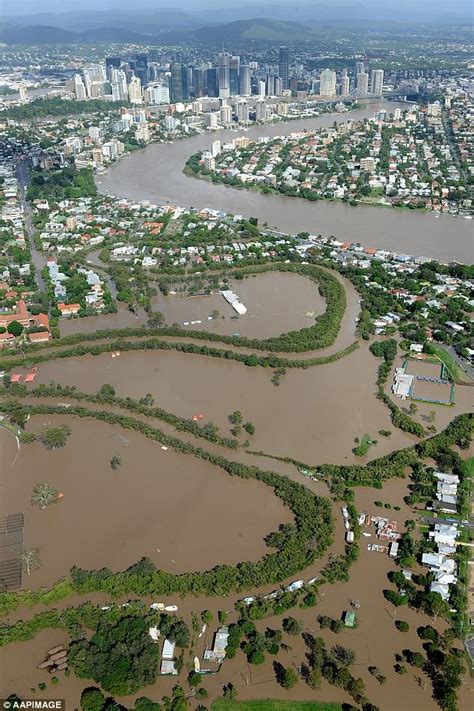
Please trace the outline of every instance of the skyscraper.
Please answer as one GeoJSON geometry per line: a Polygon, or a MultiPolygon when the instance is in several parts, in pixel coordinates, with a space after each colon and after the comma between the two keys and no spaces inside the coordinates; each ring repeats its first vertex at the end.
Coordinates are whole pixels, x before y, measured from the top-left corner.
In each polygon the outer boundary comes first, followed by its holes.
{"type": "Polygon", "coordinates": [[[111,73],[113,68],[117,68],[116,69],[120,68],[121,64],[121,58],[119,57],[109,57],[105,59],[106,69],[106,75],[107,79],[111,80],[111,73]]]}
{"type": "Polygon", "coordinates": [[[239,85],[240,83],[239,89],[240,95],[245,96],[250,96],[251,94],[250,66],[247,64],[245,64],[240,67],[240,80],[239,85]]]}
{"type": "Polygon", "coordinates": [[[172,102],[189,100],[188,77],[187,67],[181,63],[175,63],[171,65],[170,90],[170,98],[172,102]]]}
{"type": "Polygon", "coordinates": [[[275,96],[275,76],[270,74],[268,74],[266,78],[266,92],[267,96],[275,96]]]}
{"type": "Polygon", "coordinates": [[[239,93],[239,85],[240,63],[240,56],[231,56],[229,62],[229,90],[231,96],[237,96],[239,93]]]}
{"type": "Polygon", "coordinates": [[[217,97],[219,93],[218,82],[218,71],[215,67],[207,68],[206,75],[206,92],[209,97],[217,97]]]}
{"type": "Polygon", "coordinates": [[[363,61],[358,61],[360,62],[356,62],[355,66],[354,73],[355,78],[357,78],[357,75],[363,73],[364,71],[365,66],[363,61]]]}
{"type": "Polygon", "coordinates": [[[371,71],[371,93],[376,96],[381,96],[382,92],[384,76],[384,71],[380,69],[376,69],[371,71]]]}
{"type": "Polygon", "coordinates": [[[206,66],[202,64],[201,66],[195,67],[193,73],[193,78],[194,96],[198,98],[205,95],[205,78],[206,66]]]}
{"type": "Polygon", "coordinates": [[[349,93],[350,89],[350,81],[348,76],[347,69],[344,69],[342,73],[341,80],[341,95],[346,97],[349,93]]]}
{"type": "Polygon", "coordinates": [[[218,53],[218,72],[219,98],[228,98],[230,95],[230,81],[229,77],[230,63],[230,55],[227,53],[218,53]]]}
{"type": "Polygon", "coordinates": [[[328,97],[336,95],[336,72],[329,69],[326,69],[321,72],[320,77],[320,95],[323,96],[328,96],[328,97]]]}
{"type": "Polygon", "coordinates": [[[249,122],[249,106],[247,102],[242,100],[237,102],[236,107],[236,113],[238,122],[249,122]]]}
{"type": "Polygon", "coordinates": [[[86,89],[82,78],[78,73],[74,77],[72,84],[76,100],[81,101],[87,99],[86,93],[86,89]]]}
{"type": "Polygon", "coordinates": [[[131,80],[128,87],[129,99],[131,103],[137,104],[142,102],[142,91],[141,82],[138,76],[134,76],[131,80]]]}
{"type": "Polygon", "coordinates": [[[149,77],[148,58],[146,54],[137,54],[134,63],[134,72],[136,76],[140,79],[142,85],[145,86],[149,83],[149,77]]]}
{"type": "Polygon", "coordinates": [[[363,97],[367,96],[368,92],[368,81],[369,77],[366,72],[362,72],[357,74],[356,85],[357,94],[359,97],[363,97]]]}
{"type": "Polygon", "coordinates": [[[279,76],[282,80],[283,85],[283,89],[289,88],[289,51],[287,46],[281,46],[279,50],[279,76]]]}

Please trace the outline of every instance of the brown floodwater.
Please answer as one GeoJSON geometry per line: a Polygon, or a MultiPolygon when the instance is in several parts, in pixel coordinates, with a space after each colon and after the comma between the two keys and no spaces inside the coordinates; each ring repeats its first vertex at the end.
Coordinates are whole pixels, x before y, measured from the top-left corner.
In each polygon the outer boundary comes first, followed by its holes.
{"type": "Polygon", "coordinates": [[[147,320],[147,314],[141,309],[137,310],[137,313],[132,312],[127,308],[120,306],[117,313],[103,314],[94,316],[80,317],[70,317],[61,319],[59,323],[61,336],[65,336],[76,333],[82,333],[86,334],[93,333],[98,330],[109,329],[136,328],[145,324],[147,320]]]}
{"type": "Polygon", "coordinates": [[[241,410],[245,421],[250,421],[256,426],[256,433],[251,439],[250,448],[281,456],[289,456],[311,463],[331,462],[341,464],[355,459],[351,451],[356,437],[361,437],[366,433],[380,440],[370,451],[371,458],[412,443],[412,438],[393,428],[390,422],[387,409],[375,396],[375,383],[378,361],[369,353],[365,342],[358,350],[335,362],[307,369],[288,369],[277,387],[271,383],[272,369],[250,368],[231,361],[169,351],[148,351],[124,352],[117,359],[108,354],[61,359],[39,365],[36,384],[54,382],[76,386],[81,391],[95,393],[105,383],[112,384],[120,396],[142,397],[148,392],[153,395],[156,405],[186,418],[202,413],[205,421],[214,421],[225,435],[229,433],[228,415],[235,410],[241,410]],[[390,438],[377,437],[378,429],[390,429],[394,432],[390,438]]]}
{"type": "Polygon", "coordinates": [[[39,443],[22,445],[18,453],[14,436],[0,429],[1,514],[25,512],[24,544],[26,548],[39,548],[43,566],[24,580],[24,587],[49,586],[75,564],[89,569],[107,566],[114,570],[124,569],[144,556],[150,557],[158,567],[176,573],[210,568],[217,564],[233,564],[243,560],[256,560],[268,551],[263,538],[281,523],[293,520],[291,513],[263,483],[231,477],[218,467],[188,455],[162,450],[160,445],[136,433],[103,423],[62,417],[37,415],[28,422],[29,431],[37,431],[47,423],[69,422],[72,433],[64,449],[49,452],[39,443]],[[31,505],[30,499],[34,485],[45,480],[65,495],[60,502],[43,510],[31,505]],[[116,471],[111,468],[110,459],[118,454],[123,462],[116,471]]]}
{"type": "Polygon", "coordinates": [[[469,263],[473,260],[472,221],[445,215],[437,217],[432,213],[367,206],[352,207],[342,203],[322,201],[314,202],[274,194],[266,195],[256,190],[246,190],[209,182],[184,175],[183,168],[190,155],[209,148],[212,140],[231,141],[238,135],[245,135],[252,139],[267,136],[285,135],[298,130],[310,130],[353,119],[371,118],[380,107],[393,111],[402,104],[381,102],[368,104],[366,108],[342,114],[327,114],[315,119],[295,120],[285,124],[252,127],[245,133],[228,130],[202,134],[168,144],[151,144],[146,149],[132,153],[107,170],[107,174],[97,177],[98,188],[103,193],[135,200],[148,200],[157,204],[168,202],[183,206],[210,207],[236,214],[259,217],[260,221],[292,234],[307,231],[312,234],[333,235],[343,241],[360,242],[365,246],[430,257],[443,261],[456,260],[469,263]]]}
{"type": "Polygon", "coordinates": [[[178,323],[183,329],[204,330],[215,333],[230,335],[237,333],[243,336],[260,339],[278,335],[293,330],[298,330],[313,325],[314,319],[325,311],[326,305],[315,283],[300,275],[281,272],[268,272],[253,276],[248,276],[242,280],[230,279],[227,288],[235,292],[241,301],[247,308],[247,313],[238,318],[235,311],[218,290],[209,295],[188,296],[179,290],[179,283],[172,288],[177,292],[166,296],[160,294],[152,299],[153,310],[163,312],[168,325],[178,323]],[[217,317],[211,318],[212,311],[218,311],[217,317]]]}
{"type": "MultiPolygon", "coordinates": [[[[351,582],[321,587],[317,607],[290,610],[289,614],[300,620],[305,630],[316,636],[322,636],[329,648],[336,644],[342,644],[356,652],[356,661],[352,668],[353,675],[363,677],[369,699],[383,711],[398,711],[402,708],[411,711],[435,711],[438,707],[432,698],[429,682],[424,689],[417,681],[418,673],[409,666],[407,675],[399,676],[394,672],[395,654],[406,648],[422,652],[421,642],[415,633],[418,626],[434,623],[429,618],[408,608],[397,611],[383,598],[382,590],[389,586],[386,574],[396,566],[387,555],[367,551],[367,541],[374,541],[373,529],[363,529],[372,533],[372,538],[361,538],[359,559],[351,570],[351,582]],[[321,613],[338,619],[349,608],[351,600],[361,603],[357,612],[358,628],[336,634],[319,628],[316,617],[321,613]],[[380,686],[367,670],[370,665],[377,666],[388,680],[380,686]],[[400,633],[394,626],[395,619],[406,620],[411,627],[407,633],[400,633]]],[[[306,661],[304,644],[301,638],[284,634],[284,642],[289,645],[288,651],[280,651],[276,658],[268,655],[263,666],[248,665],[242,651],[232,660],[227,660],[219,674],[204,677],[202,684],[208,691],[210,699],[221,696],[223,683],[232,682],[237,689],[239,699],[283,698],[303,700],[350,702],[350,698],[340,689],[323,682],[319,691],[313,691],[301,681],[291,692],[283,692],[275,680],[272,664],[274,659],[296,669],[306,661]]],[[[33,641],[12,644],[0,650],[1,680],[0,688],[3,693],[17,692],[27,694],[31,686],[48,679],[47,673],[35,669],[49,647],[68,641],[64,631],[47,631],[39,633],[33,641]]],[[[406,519],[412,517],[412,512],[403,502],[407,481],[396,479],[387,483],[382,490],[357,489],[355,502],[358,510],[374,514],[383,511],[402,528],[406,519]],[[401,507],[399,512],[379,509],[373,504],[378,498],[401,507]]],[[[201,655],[205,647],[211,643],[218,610],[229,611],[229,623],[236,620],[233,608],[236,596],[225,598],[189,598],[169,601],[178,603],[179,613],[190,625],[192,612],[209,609],[215,618],[201,639],[194,633],[191,653],[185,655],[185,669],[179,681],[183,682],[194,654],[201,655]]],[[[67,699],[68,707],[78,708],[81,690],[90,683],[72,676],[61,677],[59,686],[52,695],[67,699]]],[[[176,677],[159,677],[156,682],[131,696],[120,700],[130,708],[137,697],[146,696],[157,702],[178,682],[176,677]]],[[[459,695],[460,711],[470,710],[470,681],[465,679],[459,695]]],[[[281,629],[283,616],[274,616],[255,623],[262,633],[267,627],[281,629]]],[[[335,551],[340,552],[342,548],[342,518],[339,506],[334,506],[337,529],[335,551]]],[[[322,567],[320,561],[304,572],[305,579],[314,574],[322,567]]],[[[34,695],[40,698],[51,698],[51,687],[34,695]]],[[[434,626],[443,631],[444,623],[439,619],[434,626]]],[[[66,601],[57,606],[81,602],[81,598],[74,601],[66,601]]],[[[196,702],[191,700],[191,708],[195,708],[196,702]]],[[[261,591],[270,592],[270,586],[261,591]]]]}

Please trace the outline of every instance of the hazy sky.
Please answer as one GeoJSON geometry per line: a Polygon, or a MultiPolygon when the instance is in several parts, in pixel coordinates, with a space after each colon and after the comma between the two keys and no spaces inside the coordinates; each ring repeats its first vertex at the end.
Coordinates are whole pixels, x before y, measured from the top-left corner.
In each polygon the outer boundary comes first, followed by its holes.
{"type": "Polygon", "coordinates": [[[313,0],[260,0],[125,0],[19,0],[0,0],[0,13],[3,17],[7,15],[20,14],[62,12],[74,10],[81,11],[90,9],[99,10],[125,10],[132,11],[138,8],[158,9],[167,7],[192,12],[206,11],[215,8],[229,9],[233,7],[240,8],[249,6],[268,7],[267,15],[271,17],[271,6],[289,4],[290,13],[297,6],[308,6],[317,7],[318,5],[333,6],[376,8],[387,13],[387,17],[403,14],[404,21],[410,21],[410,15],[418,14],[426,8],[426,13],[446,14],[462,14],[467,16],[472,13],[472,0],[401,0],[324,0],[320,2],[313,0]]]}

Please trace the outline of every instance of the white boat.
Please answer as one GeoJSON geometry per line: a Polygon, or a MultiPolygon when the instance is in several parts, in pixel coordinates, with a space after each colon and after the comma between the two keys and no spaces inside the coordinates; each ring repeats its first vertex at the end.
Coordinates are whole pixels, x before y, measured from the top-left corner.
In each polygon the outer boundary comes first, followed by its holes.
{"type": "Polygon", "coordinates": [[[167,612],[175,612],[178,610],[178,606],[176,605],[168,605],[164,607],[164,610],[167,612]]]}

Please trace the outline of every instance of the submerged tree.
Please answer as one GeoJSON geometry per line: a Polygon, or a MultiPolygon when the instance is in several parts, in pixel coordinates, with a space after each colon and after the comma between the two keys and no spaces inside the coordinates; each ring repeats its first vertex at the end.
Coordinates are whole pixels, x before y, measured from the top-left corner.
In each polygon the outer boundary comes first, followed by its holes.
{"type": "Polygon", "coordinates": [[[122,461],[120,456],[116,454],[117,455],[114,455],[110,461],[111,468],[116,471],[121,465],[122,461]]]}
{"type": "Polygon", "coordinates": [[[44,445],[47,450],[51,450],[64,447],[67,441],[68,436],[71,434],[71,428],[67,425],[64,424],[57,427],[45,427],[41,432],[37,434],[37,439],[44,445]]]}
{"type": "Polygon", "coordinates": [[[24,550],[21,555],[21,559],[22,569],[28,576],[33,572],[41,567],[42,563],[40,557],[38,549],[31,549],[29,550],[24,550]]]}
{"type": "Polygon", "coordinates": [[[32,505],[38,506],[39,508],[44,509],[49,505],[58,501],[58,491],[52,485],[45,482],[39,482],[34,486],[31,501],[32,505]]]}

